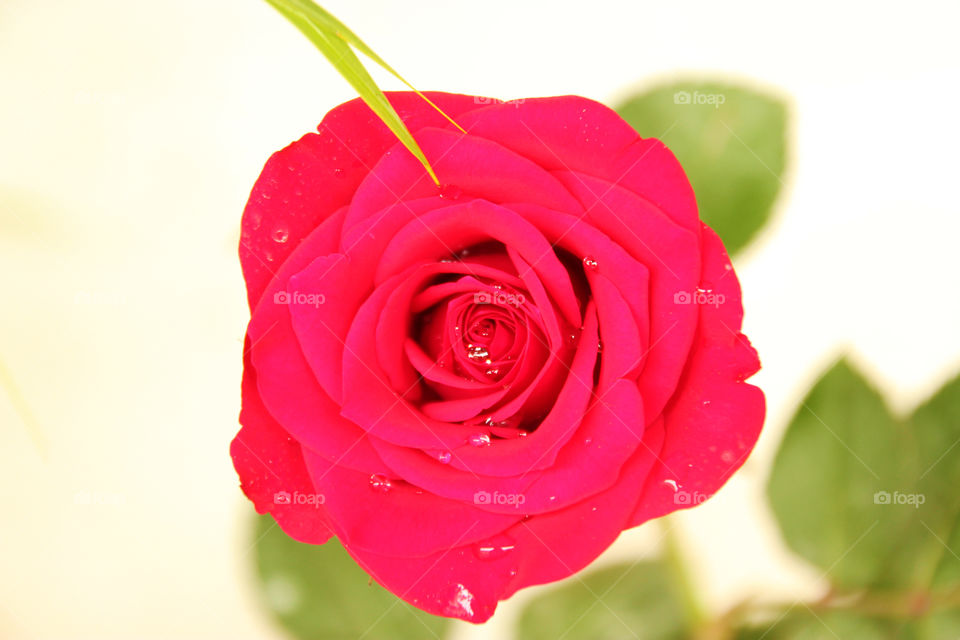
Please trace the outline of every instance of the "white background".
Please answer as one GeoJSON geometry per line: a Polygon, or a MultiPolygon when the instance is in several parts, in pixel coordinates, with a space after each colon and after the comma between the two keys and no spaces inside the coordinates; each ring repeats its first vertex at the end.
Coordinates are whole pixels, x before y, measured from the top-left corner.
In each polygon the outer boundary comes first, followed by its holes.
{"type": "MultiPolygon", "coordinates": [[[[241,342],[247,315],[235,246],[245,197],[269,154],[316,126],[325,112],[353,94],[315,49],[265,3],[216,0],[41,2],[6,0],[0,10],[0,351],[36,417],[43,435],[32,437],[3,392],[0,399],[0,636],[7,638],[280,638],[252,587],[251,506],[242,496],[226,449],[238,426],[241,342]]],[[[710,72],[754,82],[791,100],[793,150],[774,221],[736,264],[745,292],[745,328],[765,364],[755,381],[768,393],[769,417],[755,456],[715,499],[674,522],[712,607],[719,610],[750,594],[776,599],[817,595],[818,575],[783,549],[761,495],[770,459],[801,394],[842,350],[852,354],[899,412],[907,412],[960,368],[958,165],[958,4],[917,2],[886,10],[881,3],[803,2],[574,2],[332,0],[325,4],[420,88],[515,97],[576,93],[611,103],[638,87],[682,73],[710,72]]],[[[626,533],[600,562],[634,558],[653,549],[660,532],[656,525],[626,533]]],[[[458,623],[457,638],[500,638],[530,590],[503,605],[492,623],[480,628],[458,623]]]]}

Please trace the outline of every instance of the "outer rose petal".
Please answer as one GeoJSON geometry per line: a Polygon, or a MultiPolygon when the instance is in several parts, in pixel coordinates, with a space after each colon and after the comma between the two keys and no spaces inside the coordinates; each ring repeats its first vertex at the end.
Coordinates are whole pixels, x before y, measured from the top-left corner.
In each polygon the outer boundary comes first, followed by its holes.
{"type": "Polygon", "coordinates": [[[267,288],[262,303],[255,308],[248,328],[249,356],[245,369],[255,368],[259,374],[257,381],[259,394],[263,403],[282,427],[303,445],[350,468],[359,468],[382,464],[362,431],[341,417],[338,409],[318,383],[307,363],[297,340],[291,320],[291,310],[301,305],[275,304],[274,294],[287,289],[291,274],[303,268],[313,254],[329,252],[336,244],[336,236],[344,209],[329,218],[302,243],[300,249],[285,262],[267,288]]]}
{"type": "MultiPolygon", "coordinates": [[[[505,599],[521,588],[564,578],[585,567],[614,541],[626,524],[633,506],[632,498],[655,460],[647,448],[636,453],[622,470],[619,481],[608,490],[565,509],[524,520],[489,540],[478,544],[460,545],[420,558],[404,558],[372,553],[347,546],[347,550],[376,581],[401,598],[430,613],[460,618],[475,623],[485,622],[493,614],[498,600],[505,599]],[[495,548],[513,546],[512,550],[483,558],[483,549],[489,545],[495,548]]],[[[662,428],[657,424],[651,426],[647,435],[650,450],[659,450],[662,428]]]]}
{"type": "Polygon", "coordinates": [[[693,231],[698,229],[699,222],[694,195],[684,171],[674,156],[658,139],[643,139],[614,111],[602,104],[579,96],[560,96],[525,100],[521,103],[498,104],[464,114],[457,120],[472,135],[489,138],[550,170],[578,171],[620,185],[653,202],[679,225],[693,231]]]}
{"type": "Polygon", "coordinates": [[[707,495],[714,494],[742,464],[751,451],[760,433],[765,413],[764,397],[759,388],[742,382],[760,368],[756,353],[740,330],[742,317],[739,285],[721,241],[712,230],[704,226],[702,237],[704,270],[702,282],[712,284],[713,293],[725,295],[724,303],[717,305],[700,305],[700,323],[688,366],[678,386],[678,393],[665,410],[666,438],[656,466],[647,481],[629,527],[678,509],[673,495],[679,490],[707,495]]]}
{"type": "MultiPolygon", "coordinates": [[[[256,387],[256,375],[247,358],[242,385],[243,407],[240,418],[243,427],[231,444],[231,457],[241,480],[241,488],[255,506],[258,513],[270,512],[282,529],[293,538],[302,542],[316,544],[326,542],[333,533],[326,511],[311,504],[277,504],[274,497],[278,492],[316,494],[302,457],[301,448],[268,413],[260,400],[256,387]]],[[[249,354],[249,339],[245,348],[249,354]]]]}
{"type": "MultiPolygon", "coordinates": [[[[273,273],[305,237],[336,210],[349,203],[358,186],[383,154],[396,144],[396,138],[379,118],[359,98],[333,108],[318,127],[318,134],[311,133],[270,156],[252,190],[242,218],[240,256],[251,310],[256,305],[273,273]],[[288,236],[284,243],[276,243],[273,238],[275,233],[288,236]]],[[[387,96],[411,131],[415,132],[425,126],[438,127],[450,126],[444,118],[418,96],[409,92],[389,92],[387,96]]],[[[428,92],[430,99],[453,118],[478,106],[473,96],[428,92]]]]}
{"type": "Polygon", "coordinates": [[[304,456],[307,468],[317,490],[325,496],[324,506],[336,524],[337,535],[345,545],[378,553],[408,557],[425,556],[462,543],[474,542],[502,531],[523,518],[522,513],[495,514],[484,511],[469,503],[446,499],[399,481],[394,482],[389,491],[380,491],[370,486],[371,474],[352,471],[306,451],[304,456]]]}

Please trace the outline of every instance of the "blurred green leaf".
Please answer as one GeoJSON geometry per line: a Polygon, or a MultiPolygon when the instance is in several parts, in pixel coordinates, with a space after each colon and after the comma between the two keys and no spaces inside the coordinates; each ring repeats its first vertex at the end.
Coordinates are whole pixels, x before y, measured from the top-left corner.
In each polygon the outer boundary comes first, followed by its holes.
{"type": "Polygon", "coordinates": [[[643,92],[626,100],[615,110],[643,136],[659,138],[675,154],[686,172],[695,192],[702,219],[720,235],[731,255],[743,248],[768,219],[781,186],[787,152],[787,108],[783,101],[748,88],[710,81],[674,83],[643,92]]]}
{"type": "Polygon", "coordinates": [[[619,565],[579,575],[563,586],[551,590],[531,601],[523,611],[518,623],[518,637],[527,640],[555,640],[562,637],[566,640],[608,640],[638,637],[644,640],[684,639],[689,637],[692,625],[683,603],[683,587],[676,575],[661,561],[646,561],[631,565],[619,565]]]}
{"type": "Polygon", "coordinates": [[[894,626],[847,612],[824,612],[816,613],[799,605],[796,610],[769,624],[753,626],[737,631],[734,640],[835,640],[839,639],[846,640],[892,640],[901,636],[891,635],[894,626]]]}
{"type": "MultiPolygon", "coordinates": [[[[410,86],[397,72],[378,56],[349,29],[333,16],[309,0],[265,0],[285,17],[319,49],[344,79],[350,83],[364,101],[414,156],[420,161],[435,183],[439,181],[427,159],[402,120],[352,49],[352,45],[410,86]]],[[[418,93],[432,106],[442,113],[434,104],[418,93]]]]}
{"type": "Polygon", "coordinates": [[[429,640],[442,638],[449,622],[446,618],[432,616],[409,605],[375,583],[350,557],[335,538],[323,545],[302,544],[289,538],[269,516],[259,516],[256,521],[254,547],[260,587],[268,608],[281,625],[295,637],[303,640],[352,639],[362,637],[366,640],[429,640]]]}
{"type": "Polygon", "coordinates": [[[899,592],[909,599],[922,598],[936,606],[950,606],[960,585],[960,454],[960,379],[953,380],[908,419],[896,419],[889,413],[879,395],[843,360],[822,376],[792,419],[776,457],[767,489],[774,513],[790,548],[825,571],[837,587],[852,589],[867,587],[887,592],[899,592]]]}
{"type": "Polygon", "coordinates": [[[913,620],[896,620],[889,616],[872,616],[852,611],[836,610],[824,611],[799,605],[771,623],[753,625],[737,630],[733,636],[733,640],[834,640],[838,639],[873,640],[955,640],[960,637],[960,612],[933,614],[913,620]]]}

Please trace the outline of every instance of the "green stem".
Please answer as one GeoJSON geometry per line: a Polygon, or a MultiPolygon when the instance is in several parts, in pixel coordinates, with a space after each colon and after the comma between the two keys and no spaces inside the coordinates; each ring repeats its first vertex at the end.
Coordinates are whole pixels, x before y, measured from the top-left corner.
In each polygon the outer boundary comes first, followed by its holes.
{"type": "Polygon", "coordinates": [[[694,627],[700,627],[708,618],[706,608],[701,601],[685,559],[682,550],[678,537],[674,529],[676,525],[676,520],[669,517],[659,519],[663,532],[664,559],[674,576],[680,591],[679,595],[682,605],[694,627]]]}

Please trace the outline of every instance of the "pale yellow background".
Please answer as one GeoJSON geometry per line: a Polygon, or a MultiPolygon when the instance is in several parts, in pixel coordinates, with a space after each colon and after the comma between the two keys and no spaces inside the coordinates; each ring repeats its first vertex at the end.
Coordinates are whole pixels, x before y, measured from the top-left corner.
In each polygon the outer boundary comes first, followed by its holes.
{"type": "MultiPolygon", "coordinates": [[[[1,638],[279,638],[252,587],[250,505],[242,496],[226,450],[238,424],[241,343],[247,312],[235,251],[240,215],[248,191],[269,153],[314,127],[327,110],[353,94],[312,47],[263,2],[231,0],[146,2],[4,0],[0,11],[0,357],[9,367],[39,423],[43,442],[35,442],[5,393],[0,393],[0,627],[1,638]]],[[[960,367],[958,159],[958,86],[957,3],[740,2],[488,2],[336,0],[325,3],[420,87],[513,97],[573,93],[610,101],[636,87],[681,70],[704,70],[757,81],[792,98],[794,150],[776,221],[736,264],[745,289],[746,327],[766,366],[756,380],[767,392],[770,420],[753,459],[714,501],[679,518],[676,525],[697,566],[697,581],[717,609],[752,593],[771,599],[817,594],[818,575],[785,553],[759,493],[774,449],[799,395],[841,348],[849,347],[900,411],[907,411],[960,367]]],[[[625,534],[601,563],[651,551],[660,535],[656,526],[625,534]]],[[[502,637],[527,591],[484,627],[457,626],[458,639],[502,637]]]]}

